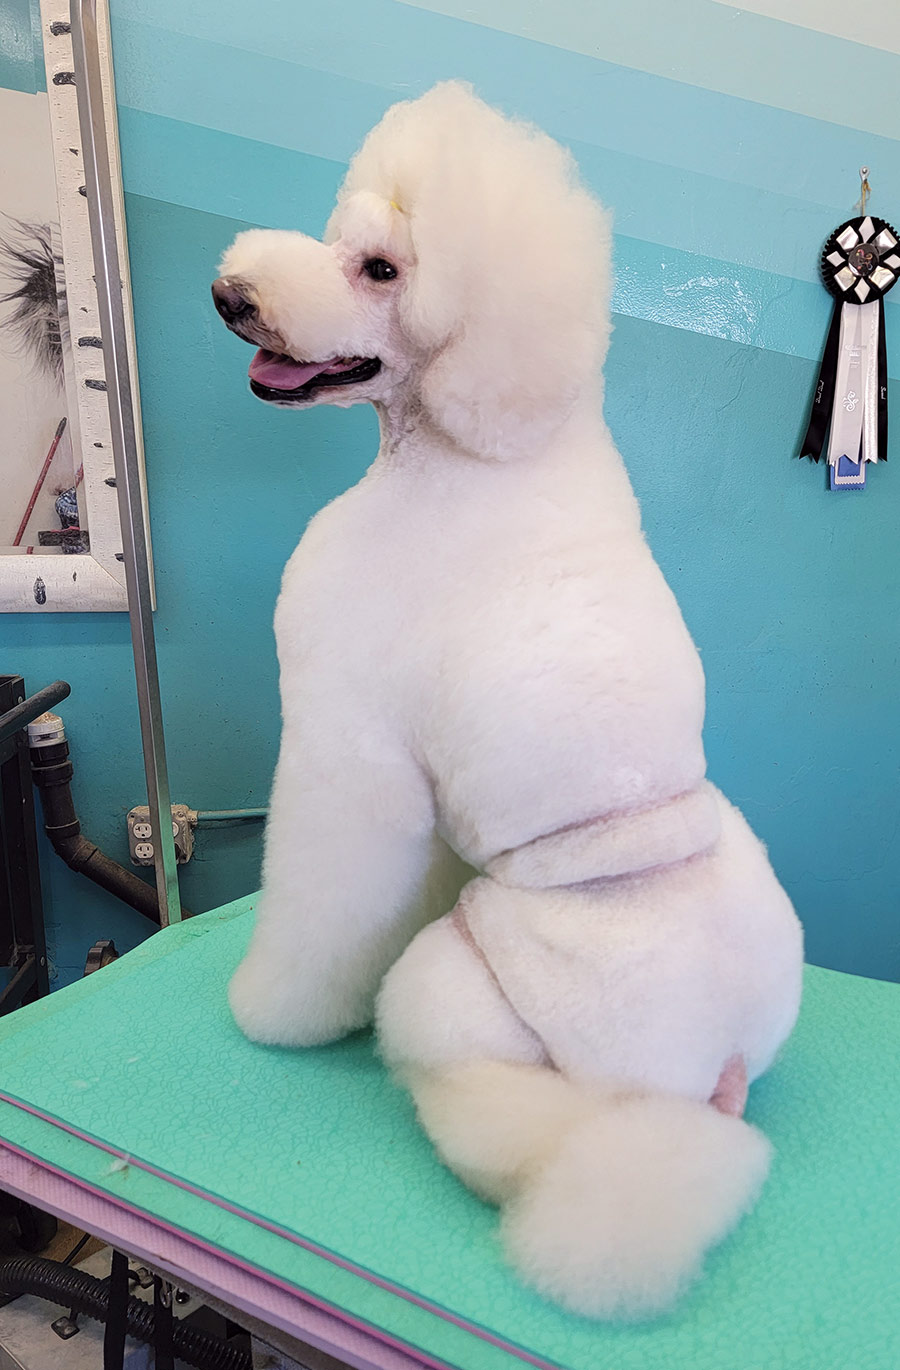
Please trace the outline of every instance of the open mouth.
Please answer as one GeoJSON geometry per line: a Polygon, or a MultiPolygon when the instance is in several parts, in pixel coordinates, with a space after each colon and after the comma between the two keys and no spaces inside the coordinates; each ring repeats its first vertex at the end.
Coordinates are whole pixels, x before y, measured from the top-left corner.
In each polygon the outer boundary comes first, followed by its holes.
{"type": "Polygon", "coordinates": [[[364,382],[375,376],[382,367],[378,358],[343,357],[319,362],[300,362],[286,355],[260,349],[255,355],[249,366],[250,389],[258,397],[265,400],[302,400],[311,396],[316,389],[364,382]]]}

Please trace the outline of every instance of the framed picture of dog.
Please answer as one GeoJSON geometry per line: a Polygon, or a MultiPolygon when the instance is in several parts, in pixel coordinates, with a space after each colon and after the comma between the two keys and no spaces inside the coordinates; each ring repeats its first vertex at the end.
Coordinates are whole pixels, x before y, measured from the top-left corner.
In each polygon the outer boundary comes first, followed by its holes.
{"type": "MultiPolygon", "coordinates": [[[[0,458],[0,612],[111,611],[128,609],[102,339],[99,321],[84,166],[85,130],[80,126],[68,0],[40,0],[42,49],[35,53],[36,69],[44,62],[47,89],[32,93],[0,88],[0,433],[0,458]]],[[[102,73],[105,121],[115,199],[115,224],[120,260],[128,267],[107,4],[97,0],[98,56],[102,73]]],[[[140,443],[137,382],[128,269],[121,273],[128,337],[130,381],[140,443]]]]}

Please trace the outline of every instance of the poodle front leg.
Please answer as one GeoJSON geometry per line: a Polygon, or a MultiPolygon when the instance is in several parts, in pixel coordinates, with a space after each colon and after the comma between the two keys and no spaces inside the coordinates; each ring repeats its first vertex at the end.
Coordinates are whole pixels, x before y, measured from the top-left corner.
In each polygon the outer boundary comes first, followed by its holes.
{"type": "Polygon", "coordinates": [[[464,878],[462,865],[434,832],[433,803],[428,784],[408,755],[380,750],[377,759],[364,756],[365,746],[350,747],[349,739],[287,728],[284,735],[267,827],[263,891],[250,948],[230,984],[230,1006],[239,1025],[254,1040],[272,1044],[307,1045],[333,1040],[370,1022],[380,980],[425,921],[450,907],[464,878]]]}

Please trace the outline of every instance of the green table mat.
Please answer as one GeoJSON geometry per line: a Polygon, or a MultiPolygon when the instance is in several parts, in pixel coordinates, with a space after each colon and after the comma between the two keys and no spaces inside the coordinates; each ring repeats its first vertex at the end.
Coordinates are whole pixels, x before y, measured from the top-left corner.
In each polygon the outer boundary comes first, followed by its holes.
{"type": "Polygon", "coordinates": [[[708,1262],[708,1274],[672,1316],[640,1327],[606,1326],[562,1313],[525,1289],[502,1262],[496,1237],[496,1214],[466,1191],[437,1161],[407,1099],[382,1069],[366,1035],[323,1049],[292,1051],[255,1046],[244,1039],[229,1018],[226,984],[250,934],[253,900],[249,898],[167,930],[107,969],[1,1021],[0,1087],[6,1094],[79,1131],[86,1141],[9,1103],[0,1104],[0,1136],[40,1159],[461,1370],[490,1370],[515,1364],[514,1349],[531,1360],[581,1370],[900,1370],[900,987],[809,968],[801,1024],[778,1066],[752,1090],[749,1113],[778,1147],[772,1176],[758,1208],[708,1262]],[[163,1173],[113,1168],[105,1147],[163,1173]],[[251,1221],[251,1215],[297,1235],[312,1251],[251,1221]],[[175,1183],[184,1182],[241,1210],[233,1213],[175,1183]]]}

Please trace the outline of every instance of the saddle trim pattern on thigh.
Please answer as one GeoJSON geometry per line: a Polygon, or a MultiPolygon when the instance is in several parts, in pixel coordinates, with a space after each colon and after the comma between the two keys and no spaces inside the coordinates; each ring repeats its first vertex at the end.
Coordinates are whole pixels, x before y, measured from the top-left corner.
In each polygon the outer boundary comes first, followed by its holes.
{"type": "Polygon", "coordinates": [[[463,904],[459,902],[449,917],[450,924],[470,949],[484,969],[493,985],[521,1027],[530,1037],[540,1050],[542,1059],[534,1064],[543,1065],[555,1071],[559,1069],[543,1040],[533,1027],[525,1021],[509,997],[474,934],[467,918],[463,904]]]}

